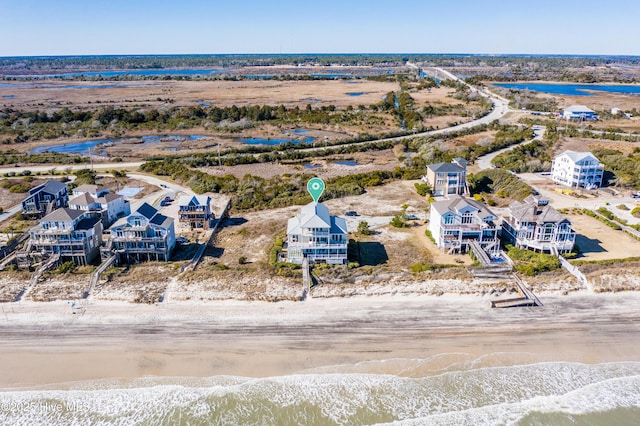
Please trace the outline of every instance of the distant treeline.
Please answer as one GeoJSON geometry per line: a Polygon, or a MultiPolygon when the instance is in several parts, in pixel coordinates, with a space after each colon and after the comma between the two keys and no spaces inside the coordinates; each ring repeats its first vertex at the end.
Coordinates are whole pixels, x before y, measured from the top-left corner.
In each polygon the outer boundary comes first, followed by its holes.
{"type": "Polygon", "coordinates": [[[0,74],[38,74],[50,72],[68,72],[106,70],[193,68],[222,68],[229,69],[256,66],[287,65],[295,66],[309,64],[324,66],[333,65],[356,66],[375,66],[394,67],[403,66],[408,60],[424,66],[461,67],[502,67],[509,66],[515,69],[551,69],[593,67],[613,64],[640,65],[640,57],[636,56],[507,55],[429,54],[406,54],[243,54],[237,55],[227,54],[195,55],[131,55],[20,57],[0,57],[0,74]]]}

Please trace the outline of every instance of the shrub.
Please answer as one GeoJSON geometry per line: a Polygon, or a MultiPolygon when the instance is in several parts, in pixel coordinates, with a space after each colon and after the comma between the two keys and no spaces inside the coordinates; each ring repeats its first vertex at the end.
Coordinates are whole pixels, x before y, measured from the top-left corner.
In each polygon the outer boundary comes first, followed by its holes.
{"type": "Polygon", "coordinates": [[[270,251],[269,258],[269,263],[273,266],[275,266],[278,261],[278,256],[283,247],[283,239],[280,237],[275,240],[274,245],[270,251]]]}
{"type": "Polygon", "coordinates": [[[506,248],[508,256],[515,261],[516,270],[525,275],[532,276],[542,272],[551,271],[561,267],[560,261],[556,256],[548,254],[538,253],[525,249],[521,249],[507,244],[506,248]]]}
{"type": "Polygon", "coordinates": [[[429,184],[429,183],[424,182],[426,183],[415,183],[414,185],[418,194],[421,196],[425,196],[429,194],[431,194],[431,188],[429,184]]]}
{"type": "Polygon", "coordinates": [[[398,228],[404,228],[406,227],[406,223],[404,218],[404,214],[402,215],[398,215],[394,216],[392,220],[390,222],[391,226],[398,228]]]}
{"type": "Polygon", "coordinates": [[[360,221],[358,225],[358,230],[357,232],[362,235],[369,235],[372,233],[369,227],[369,226],[368,222],[364,221],[360,221]]]}
{"type": "Polygon", "coordinates": [[[15,184],[10,187],[9,188],[9,192],[14,193],[25,193],[29,191],[32,187],[30,184],[26,183],[18,183],[20,184],[15,184]]]}
{"type": "Polygon", "coordinates": [[[241,256],[240,258],[239,256],[238,263],[241,265],[243,265],[247,263],[247,258],[245,256],[241,256]]]}
{"type": "Polygon", "coordinates": [[[63,274],[74,271],[77,267],[77,265],[72,261],[68,261],[63,263],[57,268],[56,272],[60,274],[63,274]]]}
{"type": "Polygon", "coordinates": [[[414,274],[417,274],[421,272],[430,271],[434,269],[434,267],[432,264],[421,262],[417,263],[416,263],[411,266],[411,269],[414,274]]]}
{"type": "Polygon", "coordinates": [[[425,234],[435,245],[436,243],[435,238],[433,236],[430,230],[428,229],[426,231],[425,229],[425,234]]]}

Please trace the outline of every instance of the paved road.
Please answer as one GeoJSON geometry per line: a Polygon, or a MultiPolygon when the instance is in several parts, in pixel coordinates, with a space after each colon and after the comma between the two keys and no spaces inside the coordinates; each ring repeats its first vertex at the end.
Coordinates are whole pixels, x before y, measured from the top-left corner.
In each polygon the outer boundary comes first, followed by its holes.
{"type": "Polygon", "coordinates": [[[492,162],[495,157],[503,153],[514,149],[519,146],[523,146],[528,144],[536,140],[541,140],[543,137],[547,127],[540,127],[535,129],[534,130],[535,138],[520,143],[485,155],[478,158],[475,163],[481,170],[487,169],[492,167],[492,162]]]}

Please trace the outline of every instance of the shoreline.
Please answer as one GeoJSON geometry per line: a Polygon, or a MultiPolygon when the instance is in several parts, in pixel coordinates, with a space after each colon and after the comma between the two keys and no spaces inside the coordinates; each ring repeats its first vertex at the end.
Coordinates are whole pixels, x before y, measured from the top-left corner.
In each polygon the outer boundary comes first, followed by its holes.
{"type": "Polygon", "coordinates": [[[3,360],[0,377],[0,388],[4,390],[42,386],[60,387],[65,383],[107,379],[128,380],[143,377],[190,377],[237,376],[258,378],[302,373],[367,371],[366,365],[373,360],[376,373],[397,374],[385,361],[455,355],[474,359],[493,358],[521,362],[569,361],[589,364],[639,360],[640,331],[629,325],[640,322],[640,292],[611,294],[574,294],[562,296],[545,296],[545,307],[534,308],[490,309],[487,297],[446,295],[442,296],[358,296],[328,299],[313,299],[303,302],[247,302],[243,301],[189,302],[149,305],[102,301],[89,304],[84,314],[74,314],[66,302],[28,302],[0,304],[0,356],[3,360]]]}

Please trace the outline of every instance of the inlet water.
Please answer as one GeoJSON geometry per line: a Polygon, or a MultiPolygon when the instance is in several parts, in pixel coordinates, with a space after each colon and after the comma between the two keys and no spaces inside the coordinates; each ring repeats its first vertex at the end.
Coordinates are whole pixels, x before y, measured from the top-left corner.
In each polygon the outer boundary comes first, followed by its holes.
{"type": "Polygon", "coordinates": [[[610,85],[588,84],[561,84],[539,83],[496,83],[493,85],[509,89],[526,90],[550,94],[574,96],[592,96],[591,91],[626,94],[632,94],[636,95],[640,94],[640,85],[610,85]]]}

